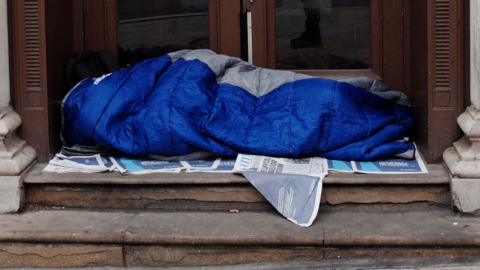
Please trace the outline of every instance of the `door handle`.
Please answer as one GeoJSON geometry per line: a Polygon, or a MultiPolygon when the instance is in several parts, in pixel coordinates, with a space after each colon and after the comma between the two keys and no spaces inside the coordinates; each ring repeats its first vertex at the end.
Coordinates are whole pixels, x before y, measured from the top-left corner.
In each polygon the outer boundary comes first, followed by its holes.
{"type": "MultiPolygon", "coordinates": [[[[253,64],[253,57],[252,38],[252,16],[251,12],[247,12],[247,35],[248,53],[248,62],[251,64],[253,64]]],[[[252,2],[253,2],[253,0],[249,0],[252,2]]]]}

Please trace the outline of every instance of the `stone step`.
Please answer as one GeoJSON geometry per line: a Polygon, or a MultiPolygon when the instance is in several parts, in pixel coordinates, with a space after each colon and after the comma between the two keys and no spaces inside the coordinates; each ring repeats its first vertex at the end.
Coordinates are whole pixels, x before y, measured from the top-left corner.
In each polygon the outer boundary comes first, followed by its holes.
{"type": "MultiPolygon", "coordinates": [[[[59,174],[41,172],[47,164],[37,164],[25,176],[24,183],[29,184],[107,184],[130,185],[157,185],[188,184],[248,184],[249,182],[242,175],[234,174],[212,173],[190,173],[182,172],[177,174],[167,173],[158,173],[139,175],[122,175],[119,173],[96,173],[92,174],[76,173],[67,173],[59,174]]],[[[332,172],[323,180],[324,184],[384,184],[388,185],[395,184],[410,184],[414,185],[425,184],[450,184],[450,178],[446,170],[443,165],[434,164],[426,165],[429,172],[428,174],[414,174],[392,175],[368,174],[358,174],[338,173],[332,172]]]]}
{"type": "MultiPolygon", "coordinates": [[[[100,209],[119,210],[126,209],[148,211],[226,211],[230,210],[251,211],[273,211],[273,207],[243,176],[235,174],[192,173],[168,174],[159,173],[143,175],[122,175],[118,173],[100,173],[92,174],[72,173],[58,174],[41,172],[46,164],[37,164],[24,178],[27,206],[31,210],[58,208],[63,209],[100,209]]],[[[376,175],[332,173],[324,179],[321,207],[321,211],[332,211],[340,209],[328,206],[344,205],[343,210],[360,210],[360,206],[351,204],[376,204],[376,206],[363,209],[369,211],[373,209],[380,211],[407,211],[425,207],[427,203],[447,207],[451,207],[451,198],[448,183],[449,177],[442,165],[429,165],[429,174],[391,175],[376,175]],[[412,204],[405,206],[377,206],[382,204],[412,204]]]]}
{"type": "MultiPolygon", "coordinates": [[[[27,184],[26,189],[26,201],[29,209],[40,209],[44,207],[75,209],[83,208],[96,209],[132,209],[146,211],[226,211],[230,210],[251,211],[269,211],[274,210],[270,203],[250,184],[178,185],[108,185],[27,184]]],[[[401,208],[405,211],[419,207],[419,203],[427,203],[448,208],[451,204],[449,185],[354,185],[324,184],[322,192],[321,211],[331,211],[335,209],[329,206],[344,205],[343,211],[348,204],[357,204],[349,209],[359,209],[358,204],[384,205],[382,207],[371,208],[380,211],[391,211],[395,208],[399,208],[398,204],[403,204],[401,208]],[[388,206],[384,204],[397,204],[388,206]]]]}
{"type": "Polygon", "coordinates": [[[310,228],[302,228],[290,222],[275,212],[251,212],[229,213],[207,212],[143,212],[53,211],[27,212],[19,214],[0,215],[0,261],[3,267],[80,267],[104,266],[125,267],[223,266],[245,263],[302,261],[324,261],[344,259],[354,259],[450,257],[462,258],[480,255],[480,218],[460,215],[445,209],[426,211],[386,213],[370,212],[321,212],[310,228]]]}

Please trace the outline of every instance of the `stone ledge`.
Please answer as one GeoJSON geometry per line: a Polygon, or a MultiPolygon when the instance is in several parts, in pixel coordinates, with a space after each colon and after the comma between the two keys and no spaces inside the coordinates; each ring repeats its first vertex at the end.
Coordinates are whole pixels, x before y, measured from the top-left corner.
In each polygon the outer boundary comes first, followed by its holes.
{"type": "Polygon", "coordinates": [[[237,214],[204,212],[151,213],[121,213],[74,211],[48,211],[31,213],[4,215],[0,215],[0,242],[18,242],[96,244],[154,245],[257,246],[379,246],[480,246],[480,218],[457,216],[446,210],[427,212],[395,213],[330,212],[320,213],[312,226],[308,228],[302,228],[288,221],[279,214],[274,212],[261,213],[243,212],[237,214]]]}
{"type": "Polygon", "coordinates": [[[447,211],[436,211],[438,212],[386,213],[377,214],[373,213],[357,213],[339,212],[326,214],[324,218],[325,237],[325,245],[332,246],[480,246],[480,236],[477,232],[480,227],[480,218],[468,218],[452,215],[452,213],[447,211]]]}
{"type": "Polygon", "coordinates": [[[411,247],[389,248],[343,248],[321,247],[245,247],[219,246],[215,247],[207,246],[134,246],[126,245],[125,250],[125,267],[199,267],[194,270],[206,269],[213,270],[225,269],[215,267],[211,269],[207,266],[231,266],[227,269],[237,269],[241,270],[250,269],[264,270],[291,269],[353,269],[379,269],[381,264],[377,262],[385,259],[384,267],[391,269],[395,260],[416,261],[409,269],[416,268],[420,265],[426,265],[425,261],[421,264],[418,260],[429,260],[431,262],[439,262],[445,264],[444,260],[459,262],[465,262],[474,257],[478,258],[474,261],[479,262],[480,248],[419,248],[411,247]],[[364,263],[369,260],[376,263],[369,266],[364,263]],[[267,262],[269,267],[266,267],[267,262]]]}
{"type": "MultiPolygon", "coordinates": [[[[26,176],[24,182],[28,184],[44,184],[48,183],[65,184],[108,184],[131,185],[157,185],[180,184],[248,184],[249,182],[241,175],[233,174],[195,173],[191,173],[167,174],[157,173],[141,175],[122,175],[116,172],[112,173],[96,173],[92,174],[74,173],[70,173],[58,174],[41,172],[47,164],[37,164],[26,176]]],[[[428,174],[413,174],[391,175],[367,174],[330,173],[324,180],[323,183],[328,184],[447,184],[451,182],[449,176],[443,165],[427,165],[428,174]]]]}
{"type": "Polygon", "coordinates": [[[48,245],[35,244],[13,243],[0,243],[0,257],[1,267],[9,268],[32,267],[38,268],[45,267],[53,268],[90,267],[99,267],[104,266],[119,267],[123,267],[123,252],[121,246],[82,245],[66,245],[62,244],[48,245]]]}
{"type": "Polygon", "coordinates": [[[244,212],[239,214],[225,213],[186,212],[174,213],[121,213],[77,211],[44,211],[32,213],[0,215],[0,242],[39,242],[82,243],[127,244],[151,244],[240,245],[323,245],[323,230],[321,221],[306,231],[275,213],[248,213],[244,212]]]}
{"type": "Polygon", "coordinates": [[[480,248],[472,247],[399,247],[350,248],[326,247],[290,247],[278,246],[272,247],[250,246],[219,246],[149,245],[115,245],[111,246],[95,245],[0,243],[0,260],[2,267],[11,268],[31,267],[36,269],[41,268],[50,268],[103,269],[113,267],[133,267],[140,268],[147,267],[179,269],[215,269],[243,269],[344,269],[353,267],[365,269],[377,269],[381,266],[392,268],[396,261],[396,267],[404,269],[407,263],[410,269],[418,269],[419,265],[429,265],[433,269],[453,263],[464,267],[455,269],[465,269],[465,265],[471,265],[479,262],[480,248]]]}
{"type": "MultiPolygon", "coordinates": [[[[26,190],[26,203],[34,207],[58,207],[120,210],[125,209],[132,209],[143,211],[225,211],[236,209],[242,211],[259,211],[274,210],[271,205],[251,184],[221,185],[129,185],[86,185],[52,184],[29,184],[26,190]]],[[[445,184],[441,185],[335,185],[327,184],[322,187],[321,209],[324,209],[325,203],[331,205],[354,204],[401,204],[405,207],[411,209],[415,207],[410,203],[421,202],[430,203],[447,207],[451,205],[449,186],[445,184]]]]}

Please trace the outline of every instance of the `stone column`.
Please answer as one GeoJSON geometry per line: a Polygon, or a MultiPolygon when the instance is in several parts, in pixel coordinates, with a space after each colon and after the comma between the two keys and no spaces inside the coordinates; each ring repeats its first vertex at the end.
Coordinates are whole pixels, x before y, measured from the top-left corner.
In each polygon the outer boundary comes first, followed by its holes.
{"type": "Polygon", "coordinates": [[[472,105],[466,109],[466,111],[458,117],[457,122],[465,134],[463,138],[453,144],[455,145],[445,151],[443,157],[452,175],[451,190],[455,206],[462,212],[472,212],[480,209],[480,0],[470,0],[470,32],[471,44],[470,55],[471,81],[470,88],[472,105]]]}
{"type": "Polygon", "coordinates": [[[21,118],[9,105],[10,99],[9,64],[7,14],[7,0],[0,0],[0,213],[8,213],[17,211],[21,208],[23,203],[24,193],[22,182],[22,175],[27,167],[34,161],[36,154],[34,149],[26,145],[26,143],[17,137],[16,132],[17,128],[21,125],[21,118]]]}

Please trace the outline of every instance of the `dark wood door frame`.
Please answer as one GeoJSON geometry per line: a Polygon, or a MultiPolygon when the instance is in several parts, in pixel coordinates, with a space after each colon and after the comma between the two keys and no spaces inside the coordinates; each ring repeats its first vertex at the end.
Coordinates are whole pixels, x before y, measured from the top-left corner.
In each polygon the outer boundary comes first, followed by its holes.
{"type": "Polygon", "coordinates": [[[218,53],[241,58],[241,27],[240,23],[241,3],[239,0],[209,0],[209,29],[210,49],[218,53]]]}
{"type": "Polygon", "coordinates": [[[37,151],[37,159],[43,161],[49,159],[49,133],[48,126],[49,112],[47,87],[46,50],[45,17],[45,0],[27,1],[22,1],[10,0],[8,3],[10,35],[9,34],[10,44],[11,85],[13,96],[12,102],[16,111],[20,114],[23,123],[18,132],[20,136],[31,146],[37,151]]]}
{"type": "Polygon", "coordinates": [[[409,0],[410,18],[409,36],[408,40],[410,49],[408,81],[409,85],[409,95],[412,101],[417,130],[416,142],[428,162],[440,162],[445,149],[451,146],[454,141],[458,140],[461,134],[456,122],[458,115],[463,112],[467,104],[464,98],[465,87],[467,78],[463,76],[468,73],[468,65],[464,65],[464,61],[468,58],[468,50],[465,50],[464,41],[469,35],[463,31],[468,23],[468,10],[463,5],[468,5],[468,1],[444,0],[431,0],[425,1],[409,0]]]}
{"type": "Polygon", "coordinates": [[[74,21],[75,49],[76,52],[96,51],[110,51],[117,55],[117,18],[118,16],[116,0],[105,1],[93,0],[72,0],[74,7],[73,11],[74,21]]]}

